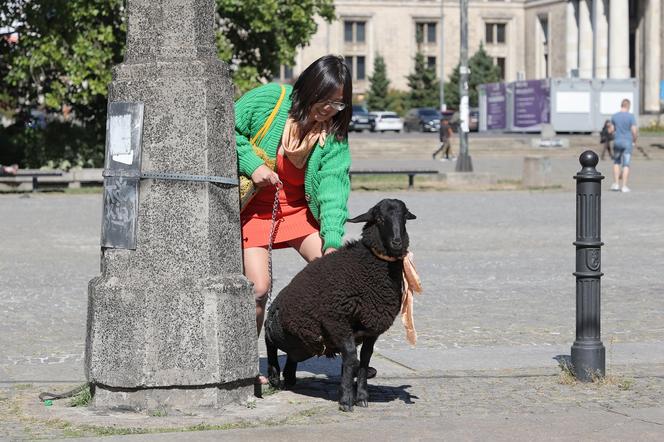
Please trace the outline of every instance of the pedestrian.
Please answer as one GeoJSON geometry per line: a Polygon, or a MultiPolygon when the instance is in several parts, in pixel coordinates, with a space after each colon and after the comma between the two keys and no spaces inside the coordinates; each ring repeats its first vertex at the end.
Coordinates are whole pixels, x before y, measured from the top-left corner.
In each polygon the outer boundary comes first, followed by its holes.
{"type": "MultiPolygon", "coordinates": [[[[272,239],[272,249],[292,247],[308,262],[337,250],[342,244],[347,216],[347,202],[350,191],[350,154],[347,135],[352,112],[352,76],[343,58],[327,55],[318,59],[303,71],[293,85],[266,84],[248,92],[235,103],[236,140],[239,173],[250,178],[259,190],[241,212],[244,274],[254,285],[257,333],[260,334],[264,319],[267,296],[271,288],[269,247],[273,218],[274,194],[278,192],[278,208],[275,215],[276,230],[272,239]],[[262,133],[256,150],[251,144],[258,132],[262,133]]],[[[260,375],[260,383],[267,383],[267,379],[260,375]]]]}
{"type": "Polygon", "coordinates": [[[613,152],[614,152],[613,158],[614,164],[613,169],[614,181],[610,189],[614,191],[630,192],[630,188],[627,186],[629,175],[631,158],[634,144],[637,142],[638,132],[635,116],[629,112],[631,103],[627,98],[621,101],[621,110],[612,116],[610,132],[614,138],[613,152]]]}
{"type": "Polygon", "coordinates": [[[603,147],[601,155],[601,159],[604,160],[607,151],[610,158],[613,159],[613,155],[611,145],[612,139],[613,141],[613,136],[611,132],[611,120],[607,119],[605,122],[603,127],[600,133],[600,142],[603,147]]]}
{"type": "Polygon", "coordinates": [[[439,148],[433,152],[432,157],[435,160],[438,153],[442,151],[441,161],[448,161],[450,158],[451,145],[450,141],[453,131],[449,119],[443,117],[440,121],[439,137],[441,144],[439,148]]]}

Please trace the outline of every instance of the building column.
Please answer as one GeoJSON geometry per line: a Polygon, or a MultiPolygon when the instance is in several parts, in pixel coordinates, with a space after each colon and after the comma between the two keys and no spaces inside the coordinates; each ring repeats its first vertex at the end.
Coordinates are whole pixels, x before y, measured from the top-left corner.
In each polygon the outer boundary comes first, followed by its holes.
{"type": "Polygon", "coordinates": [[[647,6],[645,17],[645,30],[646,34],[645,38],[647,51],[645,55],[645,77],[644,100],[644,110],[647,112],[659,112],[660,108],[660,100],[659,96],[660,82],[661,44],[661,16],[662,10],[660,0],[649,0],[647,6]]]}
{"type": "Polygon", "coordinates": [[[607,15],[608,5],[608,0],[594,0],[594,11],[593,9],[595,26],[595,69],[594,78],[608,78],[608,19],[607,15]]]}
{"type": "Polygon", "coordinates": [[[591,0],[579,0],[579,78],[592,78],[593,74],[593,32],[590,13],[591,9],[591,0]]]}
{"type": "Polygon", "coordinates": [[[610,78],[624,79],[629,78],[631,74],[629,64],[629,13],[628,0],[610,0],[609,31],[609,74],[610,78]]]}
{"type": "Polygon", "coordinates": [[[567,2],[566,21],[566,50],[566,71],[569,76],[571,70],[578,69],[578,55],[579,31],[577,19],[577,12],[579,3],[578,0],[571,0],[567,2]]]}

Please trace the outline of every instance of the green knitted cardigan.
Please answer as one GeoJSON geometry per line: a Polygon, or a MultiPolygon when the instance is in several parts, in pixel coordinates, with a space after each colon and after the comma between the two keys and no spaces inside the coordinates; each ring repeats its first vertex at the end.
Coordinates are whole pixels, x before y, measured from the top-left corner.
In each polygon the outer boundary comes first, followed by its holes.
{"type": "MultiPolygon", "coordinates": [[[[323,250],[330,248],[339,248],[342,244],[348,212],[347,203],[350,191],[350,153],[347,138],[339,142],[333,134],[326,138],[325,146],[317,145],[312,151],[308,159],[305,171],[305,196],[311,211],[321,228],[320,233],[323,240],[323,250]]],[[[249,91],[235,103],[235,123],[236,143],[239,172],[248,177],[264,162],[255,154],[249,141],[263,125],[275,107],[281,93],[280,84],[270,83],[249,91]]],[[[292,104],[291,96],[292,86],[286,85],[286,94],[278,113],[260,145],[270,158],[276,158],[276,154],[292,104]]]]}

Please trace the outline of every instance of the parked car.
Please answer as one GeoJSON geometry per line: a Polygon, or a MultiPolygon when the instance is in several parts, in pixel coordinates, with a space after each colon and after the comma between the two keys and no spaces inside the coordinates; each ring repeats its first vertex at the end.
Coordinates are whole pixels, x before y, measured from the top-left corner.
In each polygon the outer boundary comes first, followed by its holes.
{"type": "Polygon", "coordinates": [[[471,131],[475,131],[475,132],[479,130],[479,109],[475,108],[471,108],[469,111],[469,130],[471,131]]]}
{"type": "Polygon", "coordinates": [[[349,131],[356,131],[360,132],[366,129],[371,129],[371,121],[370,116],[366,108],[360,105],[352,105],[352,114],[351,121],[349,125],[349,131]]]}
{"type": "Polygon", "coordinates": [[[404,120],[404,130],[407,132],[413,131],[428,132],[436,132],[439,130],[440,126],[441,113],[435,108],[415,108],[408,111],[404,120]]]}
{"type": "Polygon", "coordinates": [[[398,134],[403,128],[403,121],[395,112],[385,111],[377,111],[369,114],[371,122],[371,131],[375,132],[396,131],[398,134]]]}

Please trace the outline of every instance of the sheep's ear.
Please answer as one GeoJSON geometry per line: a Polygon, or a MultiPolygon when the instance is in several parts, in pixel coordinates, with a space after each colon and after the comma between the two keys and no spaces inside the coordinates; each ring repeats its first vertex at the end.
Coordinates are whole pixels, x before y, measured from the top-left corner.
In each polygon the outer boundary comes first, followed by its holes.
{"type": "Polygon", "coordinates": [[[406,218],[408,220],[412,220],[417,218],[416,216],[409,211],[407,211],[406,218]]]}
{"type": "Polygon", "coordinates": [[[369,222],[374,220],[373,213],[372,215],[372,210],[371,210],[367,212],[354,218],[348,219],[347,222],[352,223],[363,223],[369,222]]]}

